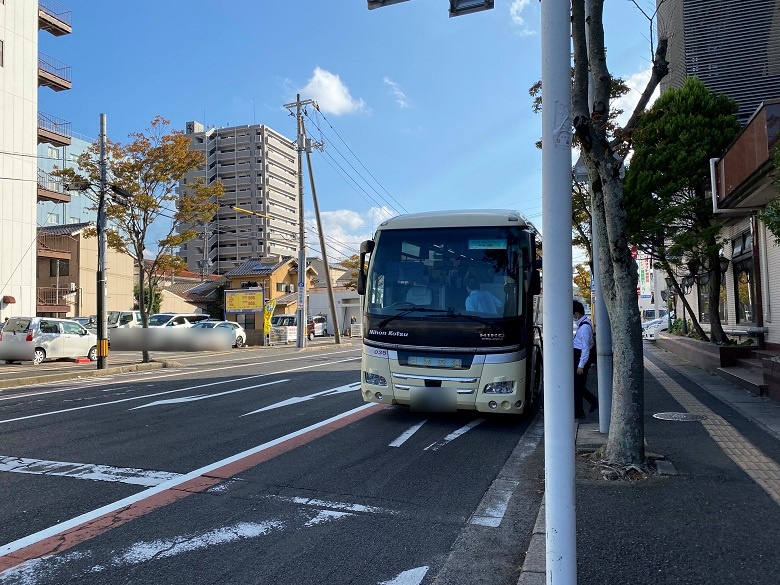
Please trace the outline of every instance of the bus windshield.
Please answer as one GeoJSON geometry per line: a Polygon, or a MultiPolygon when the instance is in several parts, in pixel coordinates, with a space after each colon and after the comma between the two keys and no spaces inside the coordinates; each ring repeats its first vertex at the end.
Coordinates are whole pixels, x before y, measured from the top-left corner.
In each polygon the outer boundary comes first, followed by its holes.
{"type": "Polygon", "coordinates": [[[520,229],[513,227],[465,227],[398,230],[384,230],[378,233],[371,260],[366,298],[366,312],[373,315],[399,316],[403,313],[414,319],[429,318],[436,314],[490,318],[516,317],[522,313],[523,284],[520,280],[523,273],[520,266],[530,258],[527,240],[520,237],[520,229]]]}

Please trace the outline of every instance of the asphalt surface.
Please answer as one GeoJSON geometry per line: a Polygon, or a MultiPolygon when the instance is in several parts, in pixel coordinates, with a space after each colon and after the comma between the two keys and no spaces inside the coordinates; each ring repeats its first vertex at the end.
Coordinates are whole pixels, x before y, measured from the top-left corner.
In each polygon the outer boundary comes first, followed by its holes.
{"type": "Polygon", "coordinates": [[[363,403],[358,392],[360,346],[339,348],[329,343],[302,353],[292,348],[246,350],[218,356],[201,355],[181,367],[3,389],[0,395],[0,494],[0,583],[395,583],[515,583],[541,500],[541,427],[539,418],[481,417],[474,413],[428,415],[363,403]],[[24,463],[27,473],[8,471],[24,463]]]}
{"type": "MultiPolygon", "coordinates": [[[[600,468],[587,463],[586,454],[607,438],[599,433],[595,413],[579,426],[576,492],[577,560],[578,583],[594,584],[699,584],[718,585],[751,584],[771,585],[779,582],[780,543],[780,405],[766,398],[757,397],[691,365],[684,360],[645,343],[645,424],[646,452],[663,458],[659,468],[668,468],[673,475],[660,475],[658,469],[638,480],[604,480],[600,468]],[[665,413],[696,415],[702,420],[679,421],[657,418],[665,413]]],[[[542,510],[524,563],[519,585],[541,585],[545,583],[545,518],[542,510]]]]}

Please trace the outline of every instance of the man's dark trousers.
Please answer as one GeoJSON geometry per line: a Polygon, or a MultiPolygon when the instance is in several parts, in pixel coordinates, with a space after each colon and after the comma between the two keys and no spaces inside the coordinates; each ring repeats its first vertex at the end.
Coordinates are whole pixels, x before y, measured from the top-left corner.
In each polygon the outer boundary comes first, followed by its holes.
{"type": "MultiPolygon", "coordinates": [[[[590,403],[592,407],[597,405],[598,401],[597,397],[586,388],[586,383],[587,377],[591,364],[590,360],[586,363],[583,369],[583,374],[577,374],[578,367],[581,354],[581,350],[574,347],[574,361],[573,365],[574,369],[574,410],[575,418],[585,418],[585,413],[583,407],[583,397],[590,403]]],[[[590,351],[596,351],[594,346],[590,351]]]]}

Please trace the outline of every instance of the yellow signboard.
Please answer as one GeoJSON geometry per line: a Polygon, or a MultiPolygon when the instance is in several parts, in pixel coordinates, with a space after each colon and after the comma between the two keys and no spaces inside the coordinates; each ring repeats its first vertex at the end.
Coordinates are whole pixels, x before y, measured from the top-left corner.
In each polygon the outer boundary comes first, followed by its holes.
{"type": "Polygon", "coordinates": [[[263,308],[263,290],[251,291],[225,291],[225,309],[227,313],[245,313],[262,312],[263,308]]]}

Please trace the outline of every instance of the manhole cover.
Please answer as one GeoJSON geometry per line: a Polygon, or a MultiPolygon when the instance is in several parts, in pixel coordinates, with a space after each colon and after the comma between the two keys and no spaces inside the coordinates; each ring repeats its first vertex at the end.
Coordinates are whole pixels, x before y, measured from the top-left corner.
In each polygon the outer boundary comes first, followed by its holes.
{"type": "Polygon", "coordinates": [[[666,412],[662,413],[656,413],[652,417],[663,420],[678,421],[702,421],[708,417],[705,415],[692,413],[670,412],[666,412]]]}

